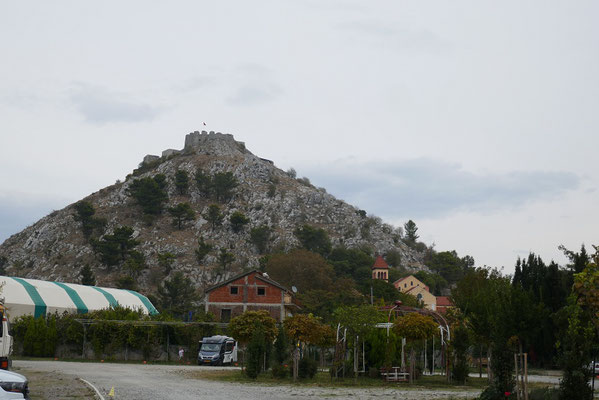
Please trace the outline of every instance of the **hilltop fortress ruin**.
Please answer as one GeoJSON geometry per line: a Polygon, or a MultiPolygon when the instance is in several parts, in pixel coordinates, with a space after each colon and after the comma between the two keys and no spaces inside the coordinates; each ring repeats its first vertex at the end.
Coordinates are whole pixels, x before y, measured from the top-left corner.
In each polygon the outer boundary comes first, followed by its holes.
{"type": "Polygon", "coordinates": [[[185,136],[184,148],[182,150],[170,149],[164,150],[160,156],[148,154],[143,159],[142,164],[148,164],[163,158],[167,158],[174,155],[185,153],[197,152],[219,154],[235,152],[248,153],[244,142],[236,141],[232,134],[224,134],[220,132],[194,131],[185,136]]]}

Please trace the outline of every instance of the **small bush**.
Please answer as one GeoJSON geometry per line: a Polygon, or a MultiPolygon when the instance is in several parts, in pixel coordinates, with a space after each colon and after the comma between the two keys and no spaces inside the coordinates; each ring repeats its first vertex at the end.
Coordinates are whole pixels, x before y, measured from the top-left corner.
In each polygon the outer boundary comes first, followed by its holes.
{"type": "Polygon", "coordinates": [[[277,379],[282,379],[286,378],[289,372],[288,368],[282,365],[275,365],[274,367],[273,365],[271,372],[272,372],[272,376],[277,379]]]}
{"type": "Polygon", "coordinates": [[[530,391],[529,396],[529,400],[559,400],[559,391],[555,389],[551,388],[538,388],[530,391]]]}
{"type": "Polygon", "coordinates": [[[299,361],[298,372],[298,376],[301,380],[307,378],[312,379],[316,375],[317,369],[317,362],[311,358],[305,357],[299,361]]]}
{"type": "Polygon", "coordinates": [[[379,368],[371,367],[370,367],[368,371],[368,373],[369,377],[375,379],[380,377],[380,373],[378,369],[379,368]]]}

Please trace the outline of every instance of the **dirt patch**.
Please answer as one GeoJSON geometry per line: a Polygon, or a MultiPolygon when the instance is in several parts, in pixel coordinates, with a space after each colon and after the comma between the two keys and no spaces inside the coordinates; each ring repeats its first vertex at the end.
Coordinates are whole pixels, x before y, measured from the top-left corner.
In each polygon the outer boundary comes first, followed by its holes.
{"type": "Polygon", "coordinates": [[[28,369],[25,371],[18,368],[14,368],[14,372],[20,373],[26,376],[29,382],[30,396],[31,400],[82,399],[94,399],[95,397],[93,390],[80,380],[72,376],[66,375],[56,372],[49,372],[37,371],[28,369]]]}

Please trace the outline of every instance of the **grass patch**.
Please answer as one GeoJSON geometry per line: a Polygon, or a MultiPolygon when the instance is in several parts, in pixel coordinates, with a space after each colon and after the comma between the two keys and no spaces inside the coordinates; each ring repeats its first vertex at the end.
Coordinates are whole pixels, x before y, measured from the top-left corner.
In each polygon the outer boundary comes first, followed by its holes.
{"type": "Polygon", "coordinates": [[[295,383],[292,378],[279,379],[273,378],[270,372],[260,374],[256,380],[251,379],[238,370],[220,370],[216,371],[197,370],[189,372],[190,377],[213,380],[232,383],[253,384],[272,386],[283,385],[291,385],[311,387],[329,387],[333,388],[338,387],[387,388],[396,387],[404,389],[421,389],[466,390],[481,390],[487,386],[487,378],[469,378],[465,385],[461,385],[447,381],[445,377],[440,375],[430,376],[423,376],[412,384],[405,382],[387,382],[380,378],[373,378],[361,376],[354,380],[353,378],[337,379],[331,379],[329,372],[318,372],[313,379],[297,380],[295,383]]]}

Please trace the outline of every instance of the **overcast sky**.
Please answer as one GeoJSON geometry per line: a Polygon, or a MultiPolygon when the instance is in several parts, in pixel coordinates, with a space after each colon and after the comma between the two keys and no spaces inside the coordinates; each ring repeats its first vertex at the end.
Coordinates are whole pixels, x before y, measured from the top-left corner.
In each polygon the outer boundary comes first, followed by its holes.
{"type": "Polygon", "coordinates": [[[256,155],[273,160],[280,169],[293,168],[334,195],[398,227],[413,218],[424,241],[439,250],[456,250],[460,255],[471,254],[479,265],[503,267],[510,273],[517,258],[534,251],[547,261],[566,262],[557,245],[579,250],[581,244],[598,244],[599,202],[597,160],[599,117],[599,3],[595,1],[398,1],[255,0],[249,1],[104,1],[2,2],[0,15],[0,242],[38,219],[124,177],[133,170],[146,154],[158,154],[166,148],[182,149],[185,133],[205,128],[235,135],[256,155]]]}

